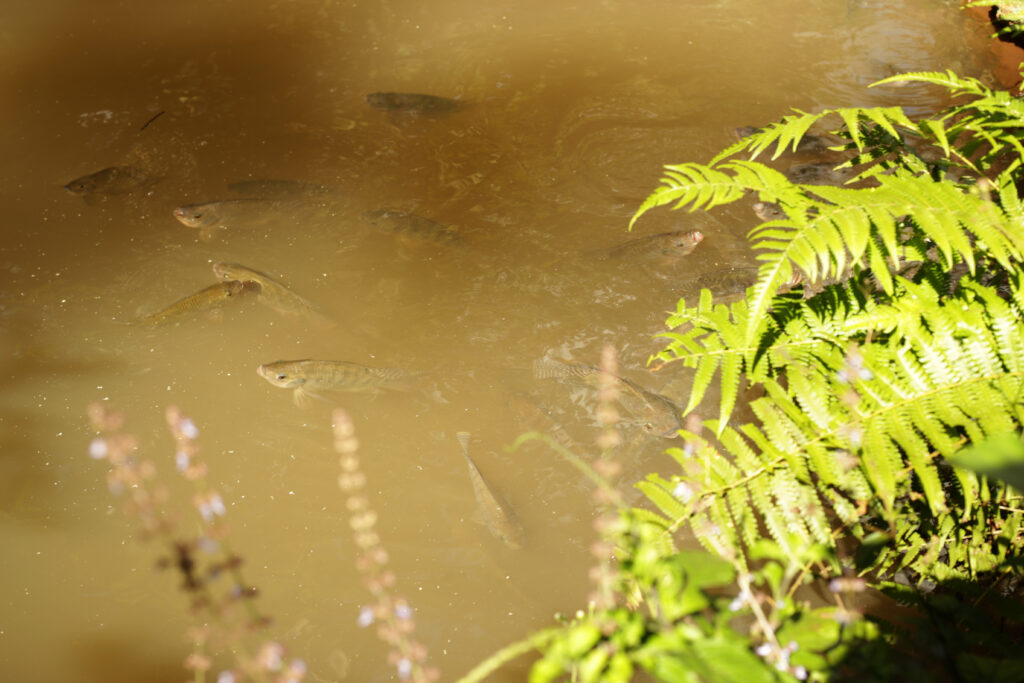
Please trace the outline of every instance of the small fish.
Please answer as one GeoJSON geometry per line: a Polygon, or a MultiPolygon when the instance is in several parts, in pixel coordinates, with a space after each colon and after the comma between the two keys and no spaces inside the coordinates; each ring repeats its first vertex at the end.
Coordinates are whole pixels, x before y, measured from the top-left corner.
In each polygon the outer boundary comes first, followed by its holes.
{"type": "Polygon", "coordinates": [[[468,466],[470,478],[478,509],[491,533],[512,549],[521,549],[525,543],[525,532],[515,513],[498,491],[485,480],[469,453],[470,434],[466,432],[457,432],[456,437],[460,445],[468,466]]]}
{"type": "Polygon", "coordinates": [[[758,218],[765,222],[783,218],[787,215],[778,204],[766,202],[755,202],[752,207],[758,218]]]}
{"type": "Polygon", "coordinates": [[[704,237],[703,233],[697,230],[679,231],[651,235],[631,240],[611,248],[605,252],[608,258],[615,259],[627,259],[660,258],[674,259],[688,255],[703,241],[704,237]]]}
{"type": "Polygon", "coordinates": [[[391,210],[375,210],[364,212],[360,217],[366,222],[395,234],[404,246],[415,246],[415,242],[424,243],[453,244],[460,240],[456,231],[450,227],[411,213],[391,210]]]}
{"type": "Polygon", "coordinates": [[[82,197],[89,204],[104,200],[111,195],[127,194],[146,187],[154,183],[156,179],[137,168],[130,166],[114,166],[74,179],[62,187],[71,194],[82,197]]]}
{"type": "MultiPolygon", "coordinates": [[[[678,431],[681,427],[679,419],[682,411],[672,400],[656,392],[644,388],[632,380],[613,374],[619,387],[618,402],[634,419],[633,423],[637,424],[647,432],[666,438],[674,438],[678,436],[678,431]]],[[[583,364],[572,364],[548,358],[534,360],[533,373],[535,379],[579,379],[592,386],[597,386],[604,371],[596,367],[583,364]]]]}
{"type": "Polygon", "coordinates": [[[854,175],[854,170],[850,168],[836,169],[832,163],[811,163],[794,165],[782,172],[793,184],[825,185],[841,185],[854,175]]]}
{"type": "Polygon", "coordinates": [[[202,311],[211,310],[221,306],[235,299],[245,291],[243,283],[239,281],[231,281],[217,283],[179,300],[159,311],[140,319],[137,324],[157,326],[169,323],[202,311]]]}
{"type": "Polygon", "coordinates": [[[376,92],[366,95],[367,103],[376,108],[396,112],[412,114],[443,115],[466,108],[467,104],[458,100],[426,94],[390,92],[376,92]]]}
{"type": "Polygon", "coordinates": [[[335,324],[321,313],[318,306],[295,293],[281,283],[264,273],[237,263],[218,262],[213,265],[214,276],[223,281],[238,281],[255,284],[259,290],[259,299],[282,314],[303,316],[313,322],[326,326],[335,324]]]}
{"type": "Polygon", "coordinates": [[[270,205],[267,200],[256,198],[244,198],[240,199],[223,200],[179,206],[173,210],[174,217],[183,224],[189,227],[203,229],[211,228],[229,220],[233,220],[242,213],[263,208],[270,205]]]}
{"type": "Polygon", "coordinates": [[[543,404],[534,397],[524,391],[512,390],[505,394],[505,405],[520,424],[524,428],[551,433],[562,445],[572,449],[577,449],[578,445],[560,422],[553,417],[551,408],[543,404]]]}
{"type": "MultiPolygon", "coordinates": [[[[759,268],[756,266],[741,266],[739,267],[716,270],[705,273],[689,283],[695,289],[709,289],[717,299],[721,299],[745,292],[747,288],[757,283],[759,268]]],[[[802,282],[802,274],[797,271],[788,279],[780,285],[778,290],[781,294],[787,292],[802,282]]]]}
{"type": "Polygon", "coordinates": [[[275,386],[294,389],[294,402],[300,407],[308,406],[310,397],[325,400],[318,392],[323,391],[334,391],[360,393],[377,393],[385,389],[405,390],[412,375],[399,368],[388,367],[382,368],[369,367],[346,361],[320,360],[302,360],[280,361],[261,365],[256,369],[259,375],[275,386]]]}
{"type": "Polygon", "coordinates": [[[252,179],[250,180],[237,181],[227,185],[228,190],[246,197],[266,199],[304,197],[323,195],[329,193],[331,189],[323,185],[302,181],[270,179],[252,179]]]}

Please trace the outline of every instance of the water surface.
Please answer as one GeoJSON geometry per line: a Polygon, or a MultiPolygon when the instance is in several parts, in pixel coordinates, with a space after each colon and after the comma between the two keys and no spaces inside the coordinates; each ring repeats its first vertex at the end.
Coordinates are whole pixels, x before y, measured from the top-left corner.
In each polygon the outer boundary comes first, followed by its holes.
{"type": "MultiPolygon", "coordinates": [[[[596,364],[602,345],[613,344],[628,378],[682,400],[686,374],[644,369],[667,311],[703,277],[754,262],[743,245],[755,220],[748,199],[708,214],[653,212],[626,234],[627,219],[657,182],[663,163],[706,160],[730,141],[733,127],[764,124],[798,108],[903,104],[915,115],[942,107],[941,93],[927,87],[866,89],[867,83],[903,71],[951,68],[971,76],[986,73],[967,43],[986,33],[948,3],[929,0],[821,2],[679,1],[586,2],[316,2],[10,3],[1,10],[0,68],[4,229],[0,253],[0,364],[0,528],[6,543],[0,595],[0,672],[5,680],[182,681],[189,618],[177,575],[155,570],[158,547],[141,543],[105,485],[105,467],[88,458],[84,407],[96,399],[127,412],[130,426],[169,483],[174,480],[172,443],[162,423],[163,407],[176,403],[198,423],[212,483],[225,495],[234,546],[289,652],[310,662],[310,680],[389,680],[384,645],[355,621],[368,596],[358,579],[331,440],[329,404],[303,409],[256,374],[257,365],[281,359],[322,358],[404,368],[424,375],[422,390],[344,398],[358,431],[368,491],[402,591],[416,610],[418,633],[449,681],[491,652],[585,603],[594,511],[587,482],[539,443],[506,453],[517,434],[553,424],[521,415],[514,398],[525,393],[586,450],[596,437],[592,395],[584,388],[532,380],[530,364],[542,356],[596,364]],[[320,306],[336,327],[288,317],[253,302],[153,330],[124,324],[212,283],[216,261],[238,262],[270,274],[320,306]],[[238,218],[208,242],[171,216],[178,205],[234,198],[228,184],[253,179],[294,179],[330,189],[238,218]],[[503,547],[479,521],[455,432],[470,430],[479,466],[515,508],[529,539],[520,552],[503,547]],[[691,257],[672,265],[605,259],[605,250],[637,236],[696,228],[706,237],[691,257]],[[159,179],[146,190],[89,204],[61,190],[74,177],[126,163],[159,179]],[[445,116],[396,117],[366,104],[368,92],[429,92],[467,105],[445,116]],[[379,209],[410,212],[454,229],[458,241],[419,240],[381,231],[360,217],[379,209]]],[[[652,470],[671,471],[666,441],[627,428],[621,458],[627,483],[652,470]]],[[[526,661],[495,678],[522,681],[526,661]]],[[[188,513],[186,489],[175,483],[173,490],[188,513]]]]}

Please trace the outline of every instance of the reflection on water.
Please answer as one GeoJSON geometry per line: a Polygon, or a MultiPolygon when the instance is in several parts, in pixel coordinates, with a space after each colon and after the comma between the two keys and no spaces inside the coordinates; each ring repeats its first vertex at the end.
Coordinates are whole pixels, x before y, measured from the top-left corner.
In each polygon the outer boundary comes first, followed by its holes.
{"type": "MultiPolygon", "coordinates": [[[[171,445],[162,425],[163,406],[177,403],[198,421],[213,480],[228,500],[234,540],[292,652],[309,660],[312,680],[387,680],[383,646],[355,621],[367,595],[357,580],[331,446],[330,401],[315,401],[303,410],[256,371],[279,360],[314,359],[399,368],[423,378],[416,391],[332,395],[353,415],[380,529],[434,662],[452,679],[487,654],[585,600],[593,515],[588,483],[538,442],[507,453],[517,434],[536,429],[585,451],[596,437],[592,386],[536,381],[530,369],[540,357],[593,365],[604,343],[616,345],[624,378],[677,402],[685,395],[687,376],[644,369],[667,309],[709,283],[731,293],[753,262],[745,247],[754,198],[704,214],[651,213],[629,235],[624,226],[667,162],[706,159],[730,142],[733,128],[776,120],[792,107],[910,104],[912,113],[941,107],[936,91],[864,87],[897,71],[952,68],[976,76],[981,68],[961,45],[968,28],[952,2],[682,2],[506,3],[446,1],[201,3],[76,3],[6,6],[2,85],[4,239],[0,248],[0,356],[5,380],[0,395],[0,521],[7,544],[0,626],[0,671],[10,680],[180,680],[187,616],[171,575],[154,572],[154,549],[123,541],[127,529],[96,465],[86,457],[85,404],[96,399],[126,410],[143,447],[172,476],[171,445]],[[160,327],[125,325],[219,281],[215,264],[243,264],[300,297],[317,315],[292,314],[264,298],[181,315],[160,327]],[[455,433],[473,432],[473,458],[513,507],[529,539],[522,551],[505,547],[483,526],[455,433]],[[645,235],[701,233],[693,253],[642,258],[617,246],[645,235]],[[439,99],[398,98],[394,93],[429,94],[439,99]]],[[[626,480],[669,465],[663,439],[626,424],[626,480]]],[[[525,661],[503,675],[521,681],[525,661]]],[[[815,162],[805,153],[780,166],[815,162]]]]}

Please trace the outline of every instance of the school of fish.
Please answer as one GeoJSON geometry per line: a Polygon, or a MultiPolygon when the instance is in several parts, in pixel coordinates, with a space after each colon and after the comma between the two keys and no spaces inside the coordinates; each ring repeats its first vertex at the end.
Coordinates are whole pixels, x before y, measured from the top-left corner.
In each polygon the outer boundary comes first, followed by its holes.
{"type": "MultiPolygon", "coordinates": [[[[338,195],[330,186],[308,181],[250,178],[226,184],[229,197],[181,204],[172,210],[173,219],[197,231],[202,241],[275,223],[275,216],[330,202],[338,195]]],[[[149,327],[193,323],[209,315],[219,314],[243,297],[254,299],[279,314],[320,328],[336,324],[318,304],[298,294],[276,277],[241,263],[218,261],[212,265],[215,282],[133,321],[138,326],[149,327]]],[[[308,408],[315,401],[334,402],[339,394],[373,394],[389,391],[408,392],[421,386],[421,374],[397,367],[372,367],[344,360],[304,359],[258,363],[255,373],[274,387],[291,390],[295,405],[308,408]]],[[[622,374],[612,374],[593,366],[545,357],[533,362],[533,381],[555,380],[578,385],[588,392],[609,383],[615,387],[615,400],[626,414],[624,425],[636,427],[644,434],[669,439],[679,435],[682,410],[674,400],[622,374]]],[[[688,229],[636,237],[603,249],[583,253],[588,258],[678,277],[680,265],[707,239],[702,230],[688,229]]],[[[468,469],[470,486],[478,513],[493,536],[511,550],[524,548],[526,532],[511,505],[481,472],[470,453],[470,432],[460,431],[455,434],[468,469]]],[[[410,212],[379,208],[362,211],[361,220],[380,234],[390,235],[404,251],[429,246],[445,249],[464,246],[462,235],[456,228],[410,212]]],[[[139,166],[125,164],[107,167],[68,182],[62,188],[89,204],[150,189],[161,178],[139,166]]],[[[376,92],[365,96],[369,107],[387,112],[392,124],[401,125],[453,115],[472,106],[468,101],[418,93],[376,92]]],[[[528,391],[508,390],[505,403],[523,426],[539,426],[555,436],[565,448],[574,449],[578,446],[549,408],[528,391]]],[[[853,174],[830,163],[802,163],[783,170],[790,182],[804,184],[842,184],[853,174]]],[[[706,274],[693,283],[729,295],[741,292],[756,281],[756,267],[706,274]]],[[[836,149],[836,140],[807,135],[791,154],[821,153],[836,149]]],[[[783,219],[786,214],[780,206],[760,200],[753,208],[762,221],[783,219]]],[[[734,131],[739,139],[759,129],[745,126],[734,131]]],[[[797,272],[783,288],[797,286],[802,280],[797,272]]]]}

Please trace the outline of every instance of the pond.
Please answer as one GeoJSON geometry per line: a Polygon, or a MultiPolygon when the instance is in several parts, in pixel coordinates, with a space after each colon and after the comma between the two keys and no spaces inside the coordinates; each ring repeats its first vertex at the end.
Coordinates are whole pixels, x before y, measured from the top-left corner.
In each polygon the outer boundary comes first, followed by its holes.
{"type": "MultiPolygon", "coordinates": [[[[983,24],[948,1],[653,0],[570,2],[255,1],[54,2],[9,4],[1,10],[3,155],[0,327],[0,529],[6,548],[0,575],[0,674],[5,680],[178,681],[186,676],[188,605],[178,572],[156,567],[166,547],[141,541],[138,521],[108,489],[105,463],[90,459],[86,405],[97,400],[121,412],[168,493],[182,535],[199,528],[163,417],[166,406],[177,405],[196,423],[208,480],[224,499],[231,544],[273,625],[265,632],[310,665],[308,680],[391,681],[385,645],[356,621],[370,598],[360,579],[332,435],[332,408],[340,404],[352,418],[376,526],[431,660],[452,681],[496,649],[585,605],[596,514],[590,482],[542,442],[507,448],[522,432],[544,431],[583,456],[598,453],[592,370],[609,344],[629,385],[685,405],[689,375],[673,368],[647,369],[668,310],[706,285],[726,293],[757,265],[744,238],[757,221],[752,198],[706,213],[651,212],[629,234],[627,222],[669,162],[704,161],[733,141],[736,127],[765,124],[797,109],[898,104],[917,116],[944,106],[943,92],[919,85],[866,88],[875,80],[906,71],[945,70],[990,80],[983,24]],[[368,393],[337,392],[310,382],[305,393],[272,384],[271,362],[303,359],[343,361],[371,368],[400,368],[407,382],[368,393]],[[479,470],[515,511],[524,531],[523,548],[512,548],[488,532],[457,436],[462,431],[479,470]],[[241,264],[270,278],[198,310],[160,312],[174,302],[217,283],[217,263],[241,264]],[[63,185],[107,168],[94,191],[63,185]],[[220,219],[202,230],[187,225],[190,210],[220,219]],[[684,236],[623,247],[629,241],[672,231],[684,236]],[[390,97],[373,93],[418,93],[445,99],[390,97]],[[297,297],[272,297],[277,282],[297,297]]],[[[670,441],[645,412],[622,401],[621,488],[637,504],[628,484],[655,470],[671,474],[670,441]]],[[[779,159],[779,168],[823,160],[813,151],[779,159]]],[[[506,667],[494,680],[523,680],[528,661],[506,667]]],[[[336,382],[355,366],[331,366],[336,382]]]]}

